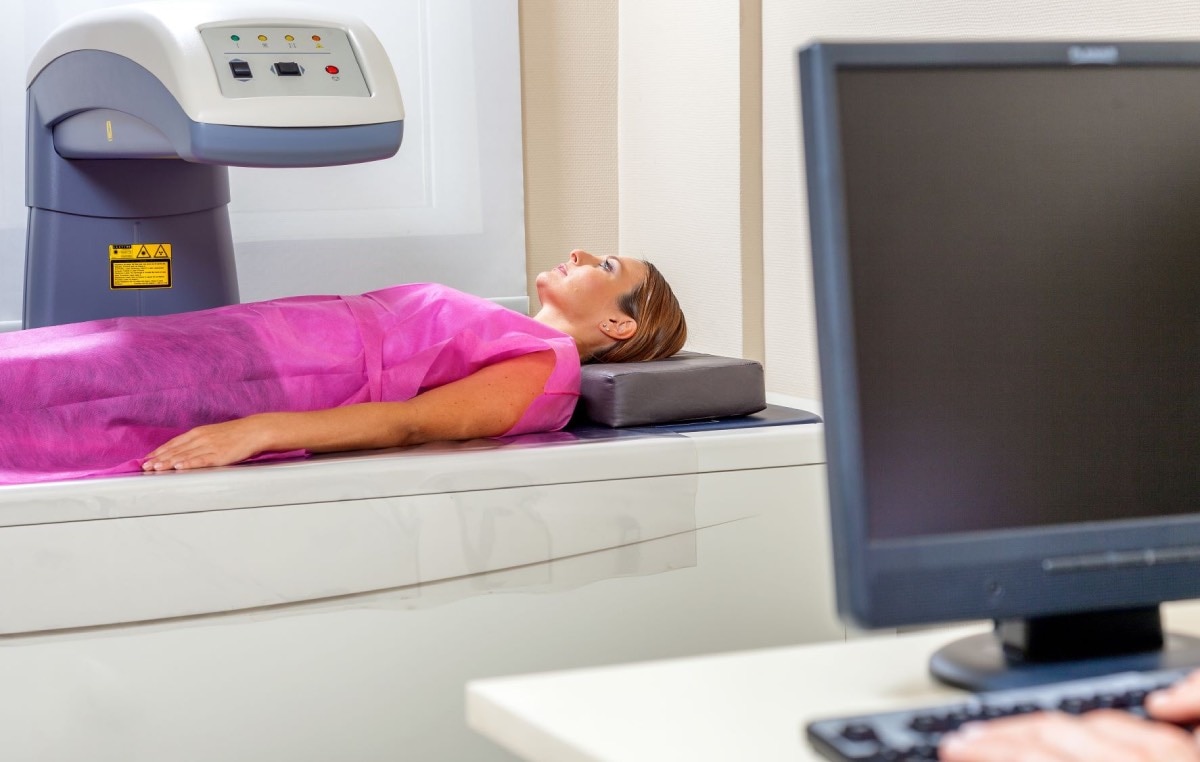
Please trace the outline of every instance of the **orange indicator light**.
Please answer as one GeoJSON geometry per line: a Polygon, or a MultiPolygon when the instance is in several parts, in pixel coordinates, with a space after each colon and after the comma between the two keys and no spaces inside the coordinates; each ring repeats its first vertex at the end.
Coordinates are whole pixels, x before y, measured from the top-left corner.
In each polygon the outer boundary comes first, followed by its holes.
{"type": "Polygon", "coordinates": [[[322,38],[318,35],[313,35],[311,40],[319,42],[322,38]]]}

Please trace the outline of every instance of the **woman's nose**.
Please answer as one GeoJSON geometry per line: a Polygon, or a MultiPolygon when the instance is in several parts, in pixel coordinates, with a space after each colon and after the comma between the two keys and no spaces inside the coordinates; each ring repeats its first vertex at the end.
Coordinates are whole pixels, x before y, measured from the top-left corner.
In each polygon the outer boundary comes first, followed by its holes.
{"type": "Polygon", "coordinates": [[[591,254],[584,250],[577,249],[570,251],[570,258],[572,263],[577,265],[582,262],[586,262],[589,260],[594,259],[591,254]]]}

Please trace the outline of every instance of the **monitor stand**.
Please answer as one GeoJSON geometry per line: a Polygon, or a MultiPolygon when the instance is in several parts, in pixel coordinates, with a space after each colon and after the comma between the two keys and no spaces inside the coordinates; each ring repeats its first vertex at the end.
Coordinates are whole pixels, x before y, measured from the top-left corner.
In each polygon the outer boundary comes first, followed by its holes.
{"type": "Polygon", "coordinates": [[[1179,669],[1200,666],[1200,639],[1187,636],[1164,635],[1159,606],[1132,609],[1004,620],[997,620],[994,632],[961,639],[942,647],[931,657],[930,670],[935,678],[950,685],[978,692],[1030,686],[1135,670],[1140,671],[1179,669]]]}

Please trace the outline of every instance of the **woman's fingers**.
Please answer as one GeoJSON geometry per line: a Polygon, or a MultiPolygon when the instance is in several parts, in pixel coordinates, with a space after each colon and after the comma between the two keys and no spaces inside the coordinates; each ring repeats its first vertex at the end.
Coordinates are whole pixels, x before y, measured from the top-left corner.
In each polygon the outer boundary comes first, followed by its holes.
{"type": "Polygon", "coordinates": [[[1096,711],[1079,717],[1058,713],[1042,713],[976,724],[945,737],[939,749],[940,759],[951,762],[1200,762],[1200,749],[1189,735],[1175,726],[1144,720],[1119,711],[1096,711]]]}
{"type": "Polygon", "coordinates": [[[1197,671],[1170,687],[1153,693],[1146,699],[1145,708],[1152,717],[1173,722],[1194,722],[1200,720],[1200,671],[1197,671]]]}
{"type": "Polygon", "coordinates": [[[163,444],[147,455],[148,459],[158,458],[172,452],[177,451],[193,438],[193,433],[195,429],[186,433],[176,437],[163,444]]]}
{"type": "Polygon", "coordinates": [[[216,465],[216,454],[212,449],[201,445],[169,450],[158,456],[147,460],[143,466],[144,470],[178,470],[216,465]]]}
{"type": "Polygon", "coordinates": [[[1193,762],[1200,759],[1200,748],[1191,734],[1174,725],[1156,721],[1149,721],[1122,711],[1112,710],[1100,710],[1084,714],[1081,720],[1105,742],[1121,748],[1133,748],[1140,752],[1143,760],[1193,762]]]}
{"type": "Polygon", "coordinates": [[[172,468],[182,460],[195,456],[204,445],[205,440],[204,427],[200,427],[172,439],[149,454],[143,466],[144,470],[161,470],[172,468]]]}
{"type": "Polygon", "coordinates": [[[143,469],[148,471],[177,470],[216,465],[215,451],[202,443],[189,443],[177,445],[158,451],[147,458],[143,465],[143,469]]]}
{"type": "Polygon", "coordinates": [[[248,418],[198,427],[172,439],[149,454],[141,467],[146,471],[181,470],[224,465],[239,462],[258,454],[260,450],[255,444],[256,424],[248,418]]]}

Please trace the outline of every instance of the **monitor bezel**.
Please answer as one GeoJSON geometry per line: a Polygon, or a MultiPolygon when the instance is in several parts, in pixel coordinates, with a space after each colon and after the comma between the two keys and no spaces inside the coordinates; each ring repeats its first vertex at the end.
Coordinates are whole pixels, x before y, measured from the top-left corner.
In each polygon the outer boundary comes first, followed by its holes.
{"type": "Polygon", "coordinates": [[[1200,517],[1193,515],[915,537],[873,542],[868,536],[849,268],[849,257],[836,82],[838,71],[857,68],[972,67],[1195,67],[1200,77],[1200,42],[816,42],[799,51],[799,76],[818,340],[823,400],[838,613],[867,628],[965,620],[1024,618],[1076,612],[1130,608],[1200,596],[1200,517]]]}

